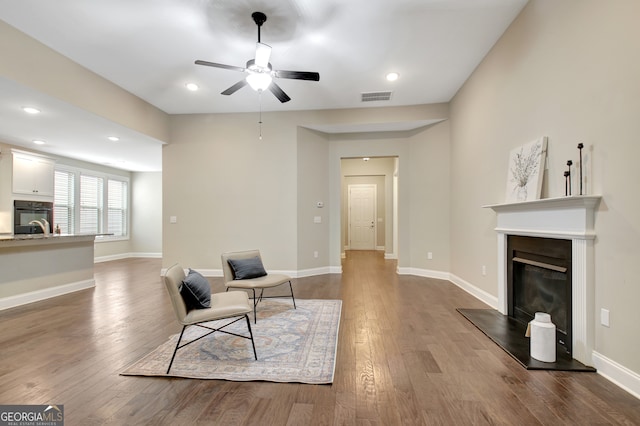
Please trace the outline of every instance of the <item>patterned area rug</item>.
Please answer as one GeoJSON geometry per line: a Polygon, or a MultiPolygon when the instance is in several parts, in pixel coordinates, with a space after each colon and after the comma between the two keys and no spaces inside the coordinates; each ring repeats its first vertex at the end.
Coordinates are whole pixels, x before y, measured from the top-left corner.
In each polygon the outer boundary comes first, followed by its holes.
{"type": "MultiPolygon", "coordinates": [[[[257,325],[251,320],[258,360],[254,359],[250,340],[221,333],[215,333],[178,350],[169,375],[165,374],[178,338],[177,334],[122,372],[122,375],[156,376],[204,379],[221,379],[235,381],[256,381],[293,382],[313,384],[325,384],[333,382],[338,333],[342,302],[338,300],[296,300],[297,309],[293,308],[291,299],[266,299],[259,303],[257,325]]],[[[205,333],[205,329],[191,326],[186,331],[182,341],[192,340],[205,333]]],[[[241,320],[226,329],[247,336],[246,321],[241,320]]],[[[210,324],[220,324],[215,321],[210,324]]]]}

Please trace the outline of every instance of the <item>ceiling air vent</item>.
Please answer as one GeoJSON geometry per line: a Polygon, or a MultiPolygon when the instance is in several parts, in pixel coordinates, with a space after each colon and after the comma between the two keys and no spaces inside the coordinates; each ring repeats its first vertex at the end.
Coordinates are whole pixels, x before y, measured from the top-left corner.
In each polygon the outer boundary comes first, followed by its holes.
{"type": "Polygon", "coordinates": [[[374,92],[362,93],[361,96],[361,101],[363,102],[380,101],[386,101],[390,100],[392,92],[390,91],[382,91],[380,92],[374,92]]]}

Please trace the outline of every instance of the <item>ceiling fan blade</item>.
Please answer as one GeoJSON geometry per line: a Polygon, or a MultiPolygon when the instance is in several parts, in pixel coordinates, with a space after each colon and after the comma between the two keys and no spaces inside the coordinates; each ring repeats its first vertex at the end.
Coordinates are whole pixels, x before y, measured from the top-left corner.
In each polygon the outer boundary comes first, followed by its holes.
{"type": "Polygon", "coordinates": [[[269,86],[269,90],[275,95],[278,100],[283,103],[287,102],[292,99],[274,82],[272,82],[269,86]]]}
{"type": "Polygon", "coordinates": [[[256,44],[255,65],[262,68],[267,68],[268,66],[272,47],[263,43],[257,42],[256,44]]]}
{"type": "Polygon", "coordinates": [[[245,71],[245,68],[235,66],[216,63],[200,60],[196,60],[194,64],[226,69],[243,72],[245,71]]]}
{"type": "Polygon", "coordinates": [[[282,78],[303,80],[318,81],[320,80],[320,75],[316,72],[296,71],[278,70],[274,72],[276,77],[282,78]]]}
{"type": "Polygon", "coordinates": [[[247,83],[246,79],[243,79],[238,82],[221,93],[223,95],[230,95],[234,93],[238,90],[245,86],[247,83]]]}

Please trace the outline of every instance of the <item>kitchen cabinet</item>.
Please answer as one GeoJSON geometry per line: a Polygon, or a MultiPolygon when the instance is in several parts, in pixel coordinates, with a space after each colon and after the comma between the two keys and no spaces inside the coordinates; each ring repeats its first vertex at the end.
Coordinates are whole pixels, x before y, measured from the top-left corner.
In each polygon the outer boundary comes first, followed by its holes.
{"type": "Polygon", "coordinates": [[[13,169],[12,180],[13,184],[12,188],[14,194],[23,194],[33,196],[53,198],[54,194],[54,183],[55,161],[46,157],[28,154],[13,152],[13,169]]]}

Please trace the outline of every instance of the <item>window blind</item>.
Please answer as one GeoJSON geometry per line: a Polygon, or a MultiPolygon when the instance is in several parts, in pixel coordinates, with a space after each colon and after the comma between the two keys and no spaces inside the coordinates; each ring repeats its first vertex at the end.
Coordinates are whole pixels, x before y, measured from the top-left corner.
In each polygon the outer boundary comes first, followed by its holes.
{"type": "Polygon", "coordinates": [[[80,179],[80,233],[102,233],[102,222],[101,217],[103,209],[103,179],[99,177],[81,174],[80,179]]]}
{"type": "Polygon", "coordinates": [[[75,232],[74,222],[75,218],[74,200],[75,190],[75,181],[73,172],[60,170],[56,170],[54,176],[54,225],[59,227],[62,233],[67,234],[71,234],[75,232]]]}
{"type": "Polygon", "coordinates": [[[107,196],[108,204],[107,232],[116,236],[122,236],[127,234],[127,202],[128,198],[127,193],[127,183],[123,181],[108,179],[108,192],[107,196]]]}

